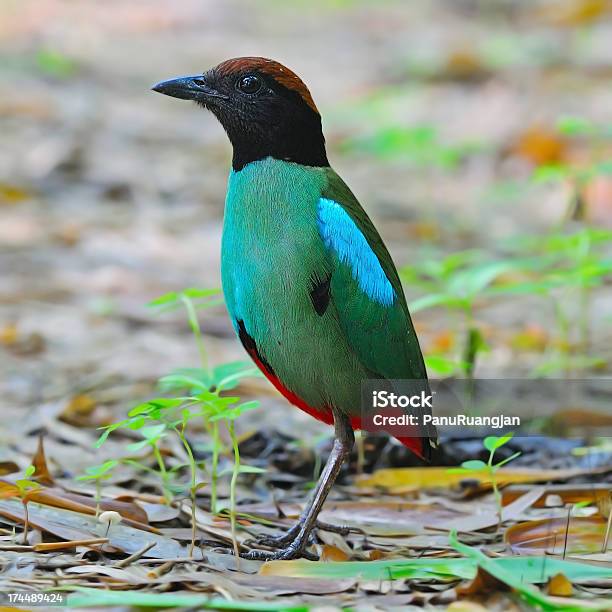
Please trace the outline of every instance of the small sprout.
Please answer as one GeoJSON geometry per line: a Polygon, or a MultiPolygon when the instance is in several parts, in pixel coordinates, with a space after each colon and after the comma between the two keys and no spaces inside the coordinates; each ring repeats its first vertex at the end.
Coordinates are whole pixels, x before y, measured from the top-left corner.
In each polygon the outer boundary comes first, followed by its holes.
{"type": "MultiPolygon", "coordinates": [[[[190,554],[194,551],[196,536],[196,495],[201,488],[210,486],[210,505],[212,513],[217,513],[217,483],[219,476],[219,458],[225,446],[220,435],[220,426],[225,425],[229,431],[234,458],[230,488],[230,501],[232,517],[232,533],[235,541],[236,480],[240,473],[259,473],[259,469],[241,465],[234,421],[244,413],[257,407],[257,402],[241,402],[239,396],[220,395],[238,386],[243,378],[262,375],[251,363],[235,362],[209,367],[204,342],[197,315],[199,310],[218,304],[219,290],[189,288],[179,292],[168,293],[152,301],[149,306],[161,312],[182,307],[186,310],[188,320],[199,351],[201,363],[199,368],[179,369],[160,379],[159,384],[161,392],[178,392],[177,396],[153,398],[132,408],[127,414],[127,418],[105,426],[95,446],[99,448],[113,431],[120,429],[138,431],[143,438],[127,446],[129,451],[134,452],[150,447],[156,460],[158,469],[151,468],[137,460],[125,458],[124,463],[136,465],[146,471],[159,473],[165,498],[170,503],[174,492],[187,490],[191,499],[191,514],[192,536],[190,554]],[[211,438],[212,455],[210,467],[202,460],[197,459],[187,438],[188,427],[195,418],[201,419],[211,438]],[[167,468],[160,444],[164,438],[177,437],[186,453],[187,463],[167,468]],[[172,483],[171,479],[186,465],[189,469],[189,486],[185,488],[172,483]],[[205,480],[200,479],[199,469],[204,469],[210,477],[205,480]]],[[[97,487],[97,499],[100,499],[100,482],[110,475],[111,468],[104,464],[88,470],[81,480],[95,480],[97,487]]],[[[100,519],[109,513],[101,513],[100,519]]]]}
{"type": "Polygon", "coordinates": [[[487,462],[479,460],[470,460],[463,462],[459,468],[450,468],[449,473],[475,474],[482,473],[489,477],[493,488],[493,491],[497,506],[498,522],[500,527],[503,519],[502,512],[502,500],[496,477],[496,473],[500,468],[519,456],[521,452],[516,452],[509,457],[495,464],[493,463],[495,452],[501,447],[511,440],[514,434],[510,432],[500,437],[492,436],[485,437],[482,444],[489,453],[489,457],[487,462]]]}
{"type": "Polygon", "coordinates": [[[95,496],[96,506],[96,516],[100,515],[101,491],[101,483],[112,476],[112,470],[120,463],[116,460],[110,460],[99,465],[87,467],[84,475],[77,478],[79,480],[86,481],[95,480],[96,492],[95,496]]]}
{"type": "Polygon", "coordinates": [[[111,526],[120,523],[122,519],[122,517],[118,512],[114,511],[106,511],[99,514],[98,519],[101,523],[106,524],[106,531],[104,537],[107,537],[111,526]]]}
{"type": "Polygon", "coordinates": [[[40,487],[39,483],[35,482],[29,478],[35,474],[36,469],[34,465],[29,465],[24,472],[24,478],[17,479],[15,483],[18,488],[24,508],[25,519],[24,524],[23,543],[27,545],[27,539],[29,527],[29,514],[28,512],[29,492],[40,487]]]}

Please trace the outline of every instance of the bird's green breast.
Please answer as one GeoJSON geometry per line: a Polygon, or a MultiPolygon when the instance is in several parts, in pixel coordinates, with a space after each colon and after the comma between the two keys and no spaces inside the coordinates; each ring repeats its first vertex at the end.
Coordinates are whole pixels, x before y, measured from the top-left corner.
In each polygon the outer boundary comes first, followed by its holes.
{"type": "Polygon", "coordinates": [[[331,403],[351,405],[358,410],[360,380],[367,374],[353,354],[338,322],[336,310],[331,308],[321,315],[316,312],[310,296],[314,275],[321,278],[330,267],[329,258],[317,227],[317,204],[327,183],[326,170],[268,158],[247,165],[241,170],[230,174],[227,194],[222,245],[222,282],[227,306],[235,327],[241,323],[257,345],[258,351],[284,385],[311,406],[317,408],[331,403]]]}

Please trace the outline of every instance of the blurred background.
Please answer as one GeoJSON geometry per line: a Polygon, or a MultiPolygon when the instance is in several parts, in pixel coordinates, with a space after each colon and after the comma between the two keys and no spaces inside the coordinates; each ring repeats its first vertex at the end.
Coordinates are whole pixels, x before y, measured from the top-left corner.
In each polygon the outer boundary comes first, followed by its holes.
{"type": "MultiPolygon", "coordinates": [[[[229,142],[213,117],[195,106],[152,93],[149,86],[162,79],[205,70],[230,56],[259,55],[275,58],[295,70],[307,82],[322,114],[331,163],[352,188],[377,225],[401,271],[432,376],[609,376],[611,355],[612,101],[612,3],[608,0],[446,0],[406,1],[154,0],[3,0],[0,6],[0,405],[3,415],[20,414],[91,425],[105,424],[153,392],[156,380],[174,368],[196,364],[198,354],[183,313],[155,314],[145,304],[161,294],[190,287],[219,288],[219,253],[225,184],[231,156],[229,142]]],[[[213,363],[245,358],[222,307],[204,311],[201,322],[213,363]]],[[[255,382],[250,392],[280,406],[285,403],[264,382],[255,382]]],[[[320,425],[293,409],[279,426],[290,428],[293,418],[318,433],[320,425]]]]}

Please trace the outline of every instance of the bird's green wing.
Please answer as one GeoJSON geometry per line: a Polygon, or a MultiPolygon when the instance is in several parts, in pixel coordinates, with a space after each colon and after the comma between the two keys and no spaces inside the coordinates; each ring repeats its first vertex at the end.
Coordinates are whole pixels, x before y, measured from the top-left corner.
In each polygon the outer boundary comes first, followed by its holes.
{"type": "Polygon", "coordinates": [[[398,273],[386,247],[370,219],[348,187],[334,171],[329,168],[327,186],[319,203],[318,216],[319,230],[332,260],[332,274],[330,284],[331,299],[338,313],[339,320],[352,347],[362,363],[371,371],[373,377],[389,379],[422,379],[427,377],[421,351],[409,313],[398,273]]]}

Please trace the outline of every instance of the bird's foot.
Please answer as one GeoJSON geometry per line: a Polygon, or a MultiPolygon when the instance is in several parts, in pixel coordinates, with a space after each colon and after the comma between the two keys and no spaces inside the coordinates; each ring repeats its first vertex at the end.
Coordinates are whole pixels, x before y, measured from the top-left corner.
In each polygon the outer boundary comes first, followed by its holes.
{"type": "MultiPolygon", "coordinates": [[[[305,550],[307,546],[311,545],[315,543],[314,535],[312,532],[308,533],[302,533],[303,522],[299,521],[285,533],[278,536],[264,536],[257,539],[256,541],[258,545],[280,549],[276,551],[254,550],[239,554],[243,558],[253,560],[287,560],[302,557],[309,560],[318,560],[317,556],[305,550]]],[[[314,528],[340,534],[346,536],[352,529],[346,526],[339,526],[317,521],[314,528]]]]}

